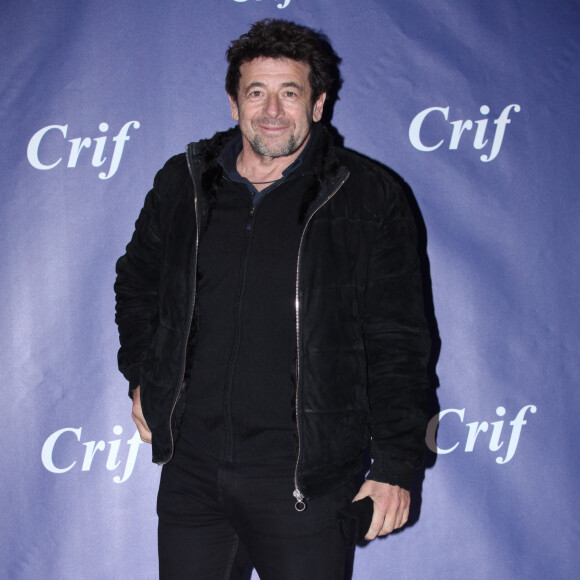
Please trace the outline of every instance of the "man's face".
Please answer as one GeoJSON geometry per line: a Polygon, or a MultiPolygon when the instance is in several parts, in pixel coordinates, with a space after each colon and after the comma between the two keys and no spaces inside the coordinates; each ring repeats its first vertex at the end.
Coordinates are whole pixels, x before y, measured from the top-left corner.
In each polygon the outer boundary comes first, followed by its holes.
{"type": "Polygon", "coordinates": [[[321,120],[325,94],[322,94],[313,104],[309,78],[309,66],[304,63],[288,59],[258,58],[240,65],[241,74],[237,102],[230,96],[232,118],[238,122],[245,142],[250,145],[256,154],[268,157],[281,157],[291,155],[302,147],[310,133],[312,122],[321,120]]]}

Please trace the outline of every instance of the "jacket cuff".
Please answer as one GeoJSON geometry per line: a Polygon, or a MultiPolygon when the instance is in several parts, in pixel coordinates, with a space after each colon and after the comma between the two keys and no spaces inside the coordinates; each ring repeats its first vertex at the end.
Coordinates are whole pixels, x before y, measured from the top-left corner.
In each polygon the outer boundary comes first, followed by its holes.
{"type": "Polygon", "coordinates": [[[414,474],[414,469],[399,462],[379,461],[373,461],[367,479],[398,486],[406,490],[410,489],[414,474]]]}
{"type": "Polygon", "coordinates": [[[129,390],[128,394],[131,399],[133,392],[140,384],[140,366],[134,366],[128,374],[126,378],[128,379],[129,383],[129,390]]]}

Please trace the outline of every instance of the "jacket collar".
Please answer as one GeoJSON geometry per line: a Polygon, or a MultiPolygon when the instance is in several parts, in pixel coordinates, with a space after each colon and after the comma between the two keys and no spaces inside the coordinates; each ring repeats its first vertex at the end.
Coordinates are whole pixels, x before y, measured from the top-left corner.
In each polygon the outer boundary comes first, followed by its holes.
{"type": "MultiPolygon", "coordinates": [[[[302,222],[336,184],[347,175],[347,170],[341,163],[338,157],[330,135],[326,128],[319,123],[315,123],[312,128],[311,138],[312,142],[308,149],[301,166],[296,170],[297,175],[312,175],[308,189],[304,192],[300,215],[302,222]]],[[[225,146],[233,139],[239,137],[240,131],[237,126],[226,131],[217,133],[212,137],[187,146],[188,159],[192,165],[194,182],[197,189],[211,207],[215,201],[219,187],[223,179],[224,172],[218,160],[225,146]]]]}

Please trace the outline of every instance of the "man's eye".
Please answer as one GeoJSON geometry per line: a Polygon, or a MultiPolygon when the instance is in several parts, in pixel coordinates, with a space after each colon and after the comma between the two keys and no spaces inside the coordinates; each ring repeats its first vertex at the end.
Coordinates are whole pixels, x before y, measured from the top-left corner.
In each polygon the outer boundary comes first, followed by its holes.
{"type": "Polygon", "coordinates": [[[293,98],[297,96],[295,92],[291,91],[286,91],[285,94],[285,96],[289,98],[293,98]]]}

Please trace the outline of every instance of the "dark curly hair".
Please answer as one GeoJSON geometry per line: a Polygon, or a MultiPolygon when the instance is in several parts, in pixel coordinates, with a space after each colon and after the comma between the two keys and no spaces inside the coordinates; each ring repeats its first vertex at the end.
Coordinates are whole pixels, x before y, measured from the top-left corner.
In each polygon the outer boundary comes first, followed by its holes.
{"type": "Polygon", "coordinates": [[[226,53],[226,57],[229,64],[226,76],[225,88],[228,94],[236,100],[241,76],[240,68],[243,63],[262,57],[278,59],[290,59],[308,64],[310,69],[309,80],[312,92],[312,99],[314,103],[322,93],[328,92],[333,82],[333,78],[337,64],[340,60],[335,53],[326,37],[322,33],[301,25],[280,19],[264,19],[253,24],[248,32],[236,40],[232,41],[226,53]]]}

